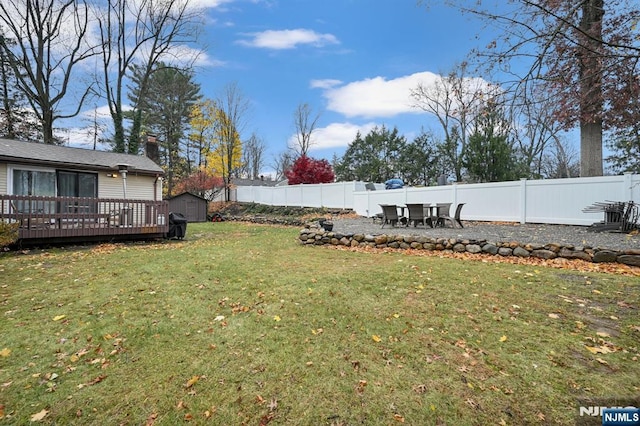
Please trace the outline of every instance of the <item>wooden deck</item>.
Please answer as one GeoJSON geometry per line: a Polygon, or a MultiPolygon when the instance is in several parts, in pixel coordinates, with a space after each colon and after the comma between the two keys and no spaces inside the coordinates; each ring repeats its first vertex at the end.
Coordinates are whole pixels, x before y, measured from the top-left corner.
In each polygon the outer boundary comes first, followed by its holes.
{"type": "Polygon", "coordinates": [[[48,197],[0,195],[0,220],[9,223],[19,223],[19,238],[21,243],[72,242],[98,241],[102,240],[163,238],[169,231],[169,219],[168,202],[164,201],[67,197],[48,197]]]}

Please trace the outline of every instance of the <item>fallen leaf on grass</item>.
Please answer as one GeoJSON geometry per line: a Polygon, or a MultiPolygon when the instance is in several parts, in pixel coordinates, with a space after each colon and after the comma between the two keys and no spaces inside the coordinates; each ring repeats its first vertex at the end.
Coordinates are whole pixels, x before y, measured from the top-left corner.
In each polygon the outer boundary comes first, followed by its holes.
{"type": "Polygon", "coordinates": [[[156,413],[152,413],[147,419],[145,425],[146,426],[153,426],[158,416],[158,414],[156,413]]]}
{"type": "Polygon", "coordinates": [[[413,387],[413,391],[417,393],[417,394],[421,394],[426,393],[427,389],[426,385],[422,384],[413,387]]]}
{"type": "Polygon", "coordinates": [[[5,349],[0,350],[0,356],[3,357],[8,357],[10,355],[11,351],[11,350],[7,348],[3,348],[5,349]]]}
{"type": "Polygon", "coordinates": [[[604,345],[597,347],[585,346],[586,349],[590,352],[594,354],[600,353],[605,354],[615,352],[612,350],[604,345]]]}
{"type": "Polygon", "coordinates": [[[278,403],[276,398],[272,398],[268,406],[269,410],[271,411],[275,411],[278,407],[278,403]]]}
{"type": "Polygon", "coordinates": [[[198,376],[193,376],[186,382],[185,387],[186,389],[190,388],[198,382],[200,377],[198,376]]]}
{"type": "Polygon", "coordinates": [[[265,426],[275,417],[273,413],[269,413],[261,417],[259,424],[259,426],[265,426]]]}
{"type": "Polygon", "coordinates": [[[548,317],[554,319],[559,319],[559,315],[554,313],[550,313],[549,315],[548,313],[548,317]]]}
{"type": "Polygon", "coordinates": [[[277,315],[274,316],[274,321],[278,322],[281,321],[281,317],[277,315]]]}
{"type": "Polygon", "coordinates": [[[35,414],[34,414],[30,417],[30,421],[33,422],[37,422],[41,421],[48,415],[49,411],[45,409],[42,409],[41,411],[35,414]]]}
{"type": "Polygon", "coordinates": [[[382,339],[381,340],[380,336],[376,335],[372,335],[372,340],[377,343],[381,341],[382,339]]]}
{"type": "Polygon", "coordinates": [[[394,414],[394,420],[399,421],[397,422],[403,423],[405,422],[405,418],[402,416],[398,414],[394,414]]]}
{"type": "Polygon", "coordinates": [[[67,316],[65,315],[58,315],[53,318],[53,321],[59,321],[65,318],[67,316]]]}
{"type": "Polygon", "coordinates": [[[76,387],[79,389],[81,389],[87,386],[91,386],[99,383],[103,381],[107,376],[105,375],[101,375],[99,376],[98,376],[88,383],[80,384],[76,387]]]}
{"type": "Polygon", "coordinates": [[[503,335],[500,339],[499,338],[500,342],[504,342],[508,339],[506,335],[503,335]]]}

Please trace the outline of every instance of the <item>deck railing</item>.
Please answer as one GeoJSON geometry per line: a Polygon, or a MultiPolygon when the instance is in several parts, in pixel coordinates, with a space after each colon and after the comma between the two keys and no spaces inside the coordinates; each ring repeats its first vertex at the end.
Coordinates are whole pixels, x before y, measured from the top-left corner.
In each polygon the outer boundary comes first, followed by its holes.
{"type": "Polygon", "coordinates": [[[0,221],[11,223],[19,223],[19,238],[25,240],[31,239],[66,238],[88,239],[92,237],[127,236],[162,236],[169,231],[169,219],[168,202],[164,201],[75,197],[54,197],[11,195],[0,195],[0,221]]]}

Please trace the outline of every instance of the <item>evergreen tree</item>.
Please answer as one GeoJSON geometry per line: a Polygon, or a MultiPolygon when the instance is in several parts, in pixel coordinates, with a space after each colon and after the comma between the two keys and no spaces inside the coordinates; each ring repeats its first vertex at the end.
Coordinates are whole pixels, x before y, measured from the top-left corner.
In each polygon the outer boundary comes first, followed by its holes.
{"type": "Polygon", "coordinates": [[[427,186],[436,184],[437,178],[442,172],[439,166],[440,160],[437,145],[432,134],[427,133],[423,130],[413,141],[405,146],[401,153],[400,157],[401,171],[400,175],[406,184],[414,186],[419,185],[423,185],[427,186]]]}
{"type": "MultiPolygon", "coordinates": [[[[18,85],[18,80],[15,75],[16,69],[21,70],[21,67],[13,67],[4,49],[0,49],[0,137],[11,139],[26,140],[37,140],[42,131],[37,119],[33,113],[30,113],[24,93],[17,89],[18,85]]],[[[11,47],[15,43],[5,38],[4,43],[11,47]]]]}
{"type": "Polygon", "coordinates": [[[406,138],[398,134],[397,127],[390,131],[384,126],[380,128],[375,127],[363,139],[359,131],[354,141],[350,144],[342,158],[337,160],[334,165],[334,170],[338,181],[359,180],[373,182],[383,182],[393,177],[402,175],[402,167],[401,154],[406,146],[406,138]]]}
{"type": "Polygon", "coordinates": [[[467,147],[463,155],[463,163],[471,182],[492,182],[514,180],[527,174],[522,172],[522,167],[517,157],[512,143],[509,139],[509,132],[508,123],[499,107],[490,102],[476,122],[474,132],[470,135],[467,147]]]}
{"type": "Polygon", "coordinates": [[[616,132],[608,143],[608,145],[614,152],[611,156],[607,157],[607,161],[611,163],[611,169],[617,173],[630,172],[640,174],[640,123],[636,123],[635,126],[623,131],[616,132]]]}
{"type": "MultiPolygon", "coordinates": [[[[130,96],[134,97],[139,100],[139,110],[133,112],[140,115],[139,123],[142,129],[146,129],[159,136],[159,143],[162,166],[165,170],[167,175],[167,188],[168,194],[172,194],[174,181],[180,178],[188,169],[186,162],[182,155],[180,142],[184,137],[190,119],[193,106],[200,98],[200,86],[193,81],[193,75],[192,71],[168,67],[161,63],[151,75],[148,81],[146,96],[142,99],[138,95],[138,86],[132,88],[130,96]]],[[[134,73],[133,83],[137,83],[138,74],[134,73]]]]}

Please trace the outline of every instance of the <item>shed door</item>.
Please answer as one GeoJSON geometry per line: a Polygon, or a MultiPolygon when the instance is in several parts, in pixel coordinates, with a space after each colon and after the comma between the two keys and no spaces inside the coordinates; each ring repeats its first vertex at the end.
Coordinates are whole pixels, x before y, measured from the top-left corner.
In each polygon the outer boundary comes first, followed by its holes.
{"type": "Polygon", "coordinates": [[[198,204],[196,201],[192,200],[188,200],[186,204],[186,214],[188,221],[193,222],[199,221],[198,220],[198,204]]]}

